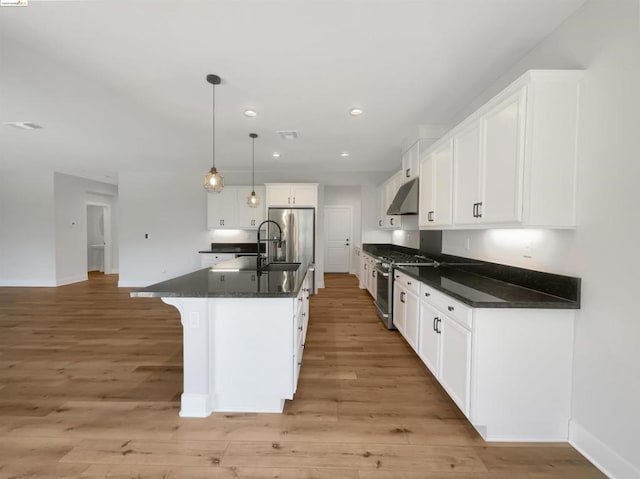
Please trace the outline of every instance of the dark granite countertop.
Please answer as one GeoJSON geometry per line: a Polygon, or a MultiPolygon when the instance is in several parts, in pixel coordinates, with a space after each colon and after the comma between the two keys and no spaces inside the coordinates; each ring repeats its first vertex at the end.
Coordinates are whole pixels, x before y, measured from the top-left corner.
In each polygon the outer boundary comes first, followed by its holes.
{"type": "Polygon", "coordinates": [[[296,271],[272,271],[258,273],[256,268],[257,264],[256,258],[250,257],[242,257],[226,261],[212,267],[203,269],[158,283],[149,286],[131,293],[131,297],[174,297],[197,298],[263,298],[296,297],[300,290],[310,262],[304,260],[296,271]]]}
{"type": "Polygon", "coordinates": [[[399,270],[429,286],[475,308],[532,308],[555,309],[579,309],[579,302],[540,292],[514,284],[486,277],[458,269],[454,266],[441,266],[437,267],[398,267],[399,270]]]}
{"type": "Polygon", "coordinates": [[[442,264],[438,267],[426,266],[418,267],[408,266],[396,267],[400,270],[429,286],[475,308],[533,308],[556,309],[580,309],[580,278],[559,275],[438,253],[424,252],[409,248],[388,244],[363,244],[363,251],[376,257],[388,255],[393,252],[402,252],[410,254],[422,254],[442,264]]]}

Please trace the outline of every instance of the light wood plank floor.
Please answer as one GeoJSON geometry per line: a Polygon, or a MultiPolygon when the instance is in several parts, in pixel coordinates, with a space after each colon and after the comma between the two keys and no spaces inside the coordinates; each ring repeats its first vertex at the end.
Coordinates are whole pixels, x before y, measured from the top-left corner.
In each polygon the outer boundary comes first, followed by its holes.
{"type": "Polygon", "coordinates": [[[0,288],[0,478],[249,478],[456,479],[469,478],[588,479],[605,477],[567,444],[489,444],[483,442],[397,332],[384,330],[367,293],[358,289],[354,276],[333,274],[326,277],[326,288],[311,299],[311,318],[300,381],[295,400],[287,403],[284,414],[220,414],[204,419],[180,419],[178,413],[181,388],[181,329],[178,312],[158,299],[129,299],[127,289],[117,289],[117,277],[92,274],[88,282],[56,288],[0,288]]]}

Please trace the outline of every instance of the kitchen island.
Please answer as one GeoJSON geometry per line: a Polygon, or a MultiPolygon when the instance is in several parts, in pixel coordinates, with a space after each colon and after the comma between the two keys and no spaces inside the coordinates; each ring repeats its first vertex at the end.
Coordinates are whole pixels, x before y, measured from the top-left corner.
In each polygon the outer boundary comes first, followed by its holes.
{"type": "Polygon", "coordinates": [[[184,378],[180,417],[205,417],[216,411],[233,412],[282,412],[286,399],[292,399],[296,390],[309,316],[308,311],[310,262],[282,266],[290,270],[258,271],[256,258],[242,257],[162,282],[131,293],[132,297],[160,297],[162,301],[177,308],[180,313],[183,330],[183,366],[184,378]]]}

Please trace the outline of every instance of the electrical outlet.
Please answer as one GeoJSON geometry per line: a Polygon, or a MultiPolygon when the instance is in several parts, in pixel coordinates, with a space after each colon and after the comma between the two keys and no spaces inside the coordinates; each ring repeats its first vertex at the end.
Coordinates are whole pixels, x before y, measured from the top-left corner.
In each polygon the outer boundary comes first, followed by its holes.
{"type": "Polygon", "coordinates": [[[471,238],[469,237],[467,237],[465,241],[465,249],[468,251],[470,251],[471,247],[471,238]]]}
{"type": "Polygon", "coordinates": [[[533,256],[533,240],[529,239],[525,239],[523,243],[523,257],[526,258],[531,259],[533,256]]]}

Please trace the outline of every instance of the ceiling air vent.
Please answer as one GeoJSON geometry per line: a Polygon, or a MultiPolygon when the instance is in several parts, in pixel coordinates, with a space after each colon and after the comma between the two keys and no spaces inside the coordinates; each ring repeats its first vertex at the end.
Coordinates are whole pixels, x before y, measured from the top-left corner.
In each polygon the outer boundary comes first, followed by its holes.
{"type": "Polygon", "coordinates": [[[277,132],[282,139],[287,140],[295,140],[299,138],[299,132],[296,130],[283,130],[281,131],[277,131],[277,132]]]}
{"type": "Polygon", "coordinates": [[[4,122],[3,125],[13,127],[15,128],[28,130],[39,129],[43,128],[42,126],[32,122],[4,122]]]}

